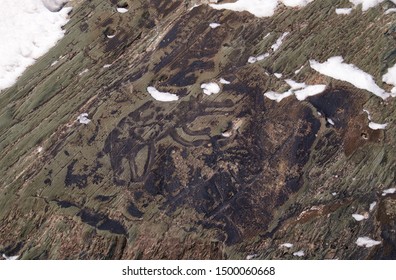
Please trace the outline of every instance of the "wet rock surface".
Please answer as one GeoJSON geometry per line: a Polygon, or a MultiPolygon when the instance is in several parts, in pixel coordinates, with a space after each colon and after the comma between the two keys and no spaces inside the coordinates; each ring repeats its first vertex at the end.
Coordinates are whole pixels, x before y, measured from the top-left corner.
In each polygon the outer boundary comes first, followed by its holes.
{"type": "Polygon", "coordinates": [[[301,10],[280,7],[272,18],[256,18],[248,13],[214,10],[204,4],[191,9],[196,1],[118,1],[74,1],[65,37],[22,76],[15,86],[0,95],[0,144],[2,156],[0,162],[0,253],[20,255],[25,259],[243,259],[252,254],[264,259],[296,259],[294,252],[304,250],[306,259],[395,259],[395,194],[382,196],[382,191],[395,185],[394,99],[383,100],[351,85],[322,76],[309,67],[308,59],[324,60],[338,54],[373,75],[379,85],[381,75],[395,62],[394,41],[388,31],[394,15],[384,15],[380,6],[363,15],[359,10],[341,19],[333,11],[342,1],[315,1],[301,10]],[[284,77],[309,83],[324,83],[328,88],[322,93],[302,101],[289,97],[278,103],[264,97],[266,90],[284,90],[286,84],[272,73],[283,73],[284,77]],[[249,56],[264,54],[283,32],[291,32],[280,49],[264,60],[253,64],[247,63],[249,56]],[[179,101],[159,102],[146,93],[148,85],[177,94],[179,101]],[[209,95],[202,94],[201,83],[218,82],[221,77],[231,84],[221,84],[221,93],[209,95]],[[367,109],[377,120],[392,123],[387,130],[371,130],[363,109],[367,109]],[[382,241],[380,245],[367,249],[354,244],[361,235],[382,241]],[[368,212],[368,219],[357,223],[351,214],[368,212]],[[86,111],[91,122],[85,125],[75,120],[86,111]],[[214,29],[208,26],[213,21],[222,25],[214,29]],[[127,13],[117,13],[117,7],[129,9],[127,13]],[[294,244],[292,248],[279,246],[286,242],[294,244]],[[372,202],[378,203],[369,211],[372,202]]]}

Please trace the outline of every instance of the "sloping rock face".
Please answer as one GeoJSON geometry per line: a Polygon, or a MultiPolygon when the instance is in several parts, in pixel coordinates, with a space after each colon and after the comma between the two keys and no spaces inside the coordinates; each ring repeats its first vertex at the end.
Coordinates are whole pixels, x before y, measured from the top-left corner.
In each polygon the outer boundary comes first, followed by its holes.
{"type": "Polygon", "coordinates": [[[394,7],[387,2],[364,13],[358,8],[349,15],[337,15],[334,8],[348,5],[348,1],[320,0],[300,9],[292,9],[280,6],[273,17],[259,19],[248,13],[213,9],[204,3],[194,8],[199,1],[91,0],[70,2],[74,6],[64,39],[25,73],[13,87],[0,95],[0,175],[0,252],[9,255],[19,254],[24,259],[243,259],[250,255],[264,259],[294,259],[293,252],[303,250],[306,259],[392,259],[396,257],[396,194],[381,195],[383,190],[395,187],[395,102],[392,97],[384,101],[368,92],[321,75],[309,67],[309,59],[323,61],[338,54],[372,75],[380,86],[382,76],[396,61],[394,31],[395,14],[384,14],[384,9],[394,7]],[[312,84],[319,83],[328,85],[323,93],[301,101],[291,96],[278,103],[263,96],[266,91],[286,89],[284,81],[275,77],[272,73],[282,73],[283,77],[312,84]],[[153,99],[147,92],[148,85],[176,94],[179,101],[161,102],[153,99]],[[284,32],[289,32],[280,48],[265,59],[253,64],[247,63],[249,57],[266,53],[284,32]],[[228,80],[230,84],[222,84],[220,93],[208,96],[202,93],[201,83],[216,82],[221,78],[228,80]],[[389,123],[387,130],[371,130],[364,108],[369,110],[373,119],[389,123]],[[367,249],[354,243],[363,235],[382,242],[367,249]],[[91,122],[85,125],[76,120],[81,113],[87,113],[91,122]],[[351,218],[354,213],[365,214],[366,219],[359,222],[351,218]],[[213,22],[222,23],[215,30],[208,25],[213,22]],[[116,7],[129,9],[126,13],[118,13],[116,7]],[[293,243],[293,248],[281,247],[282,243],[293,243]]]}

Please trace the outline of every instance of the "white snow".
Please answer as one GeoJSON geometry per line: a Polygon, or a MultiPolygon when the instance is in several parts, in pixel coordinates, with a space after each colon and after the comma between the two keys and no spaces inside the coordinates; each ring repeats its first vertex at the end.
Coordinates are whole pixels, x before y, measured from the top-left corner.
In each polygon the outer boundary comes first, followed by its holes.
{"type": "Polygon", "coordinates": [[[245,11],[249,12],[257,17],[269,17],[273,15],[279,3],[283,3],[286,7],[302,7],[315,0],[255,0],[238,0],[234,3],[210,4],[212,8],[220,10],[221,9],[226,9],[240,12],[245,11]]]}
{"type": "Polygon", "coordinates": [[[88,72],[90,70],[87,69],[85,69],[82,71],[77,75],[81,76],[88,72]]]}
{"type": "Polygon", "coordinates": [[[247,255],[246,260],[250,260],[257,257],[259,255],[257,254],[250,254],[252,255],[247,255]]]}
{"type": "Polygon", "coordinates": [[[370,212],[373,211],[373,210],[377,204],[378,203],[374,201],[374,202],[371,203],[369,207],[369,210],[370,212]]]}
{"type": "Polygon", "coordinates": [[[120,7],[117,7],[117,11],[120,13],[124,13],[128,12],[128,9],[120,7]]]}
{"type": "Polygon", "coordinates": [[[290,32],[284,32],[271,47],[271,48],[273,51],[273,52],[277,51],[280,47],[282,45],[283,41],[289,33],[290,32]]]}
{"type": "Polygon", "coordinates": [[[117,35],[114,34],[112,35],[106,35],[107,38],[111,39],[115,37],[117,35]]]}
{"type": "Polygon", "coordinates": [[[39,146],[37,149],[37,152],[40,153],[43,151],[43,147],[39,146]]]}
{"type": "Polygon", "coordinates": [[[92,120],[88,119],[88,113],[83,113],[79,115],[77,119],[80,123],[85,124],[87,124],[92,120]]]}
{"type": "Polygon", "coordinates": [[[293,246],[293,244],[291,243],[282,243],[284,244],[280,244],[279,247],[292,248],[293,246]]]}
{"type": "Polygon", "coordinates": [[[396,8],[389,8],[391,9],[387,9],[384,14],[388,14],[396,12],[396,8]]]}
{"type": "Polygon", "coordinates": [[[15,256],[8,256],[4,254],[2,254],[2,257],[6,260],[17,260],[19,257],[19,255],[15,256]]]}
{"type": "Polygon", "coordinates": [[[309,85],[302,89],[295,91],[295,95],[297,99],[301,101],[306,99],[307,97],[316,95],[321,93],[325,90],[326,86],[327,85],[309,85]]]}
{"type": "Polygon", "coordinates": [[[279,79],[280,78],[283,76],[281,73],[274,73],[274,76],[279,79]]]}
{"type": "Polygon", "coordinates": [[[327,118],[327,122],[331,125],[333,126],[336,124],[334,122],[331,118],[327,118]]]}
{"type": "Polygon", "coordinates": [[[54,60],[56,61],[52,62],[50,66],[55,66],[58,62],[58,60],[54,60]]]}
{"type": "Polygon", "coordinates": [[[352,8],[336,8],[335,12],[337,13],[335,14],[342,15],[347,15],[351,13],[352,12],[352,8]]]}
{"type": "Polygon", "coordinates": [[[283,93],[279,93],[277,92],[271,91],[264,93],[264,96],[279,103],[279,102],[285,98],[289,97],[289,96],[293,95],[293,91],[291,90],[289,90],[283,93]]]}
{"type": "Polygon", "coordinates": [[[352,217],[357,221],[361,221],[368,218],[367,216],[359,214],[352,214],[352,217]]]}
{"type": "Polygon", "coordinates": [[[221,135],[226,138],[228,138],[232,136],[232,131],[225,131],[227,132],[223,132],[221,135]]]}
{"type": "Polygon", "coordinates": [[[209,26],[213,29],[214,29],[220,26],[222,24],[216,23],[210,23],[209,26]]]}
{"type": "Polygon", "coordinates": [[[155,100],[165,102],[177,101],[180,98],[176,95],[168,92],[162,92],[158,91],[155,87],[149,86],[148,88],[147,86],[147,91],[155,100]]]}
{"type": "MultiPolygon", "coordinates": [[[[64,35],[62,28],[67,22],[67,18],[71,8],[64,8],[58,12],[52,12],[44,6],[43,2],[39,0],[0,0],[0,36],[1,40],[0,49],[0,91],[13,85],[26,68],[31,65],[57,43],[64,35]]],[[[60,3],[59,1],[48,1],[48,4],[52,4],[60,3]]]]}
{"type": "Polygon", "coordinates": [[[305,100],[307,97],[315,95],[322,93],[325,89],[327,85],[307,85],[304,83],[299,83],[293,80],[289,79],[285,79],[285,82],[292,88],[287,91],[282,93],[280,93],[273,91],[271,91],[267,92],[263,95],[270,99],[279,102],[283,99],[294,94],[299,101],[305,100]]]}
{"type": "Polygon", "coordinates": [[[50,11],[53,12],[57,12],[70,0],[42,0],[43,5],[50,11]]]}
{"type": "Polygon", "coordinates": [[[389,68],[388,67],[387,73],[382,76],[382,81],[386,83],[394,86],[394,88],[392,90],[392,96],[395,96],[396,92],[396,63],[395,65],[389,68]]]}
{"type": "Polygon", "coordinates": [[[355,5],[355,7],[360,4],[362,4],[362,11],[367,11],[367,10],[376,6],[384,1],[385,0],[350,0],[348,1],[355,5]]]}
{"type": "Polygon", "coordinates": [[[285,79],[285,81],[291,88],[293,90],[301,89],[306,87],[307,85],[304,83],[300,83],[293,81],[295,80],[289,79],[285,79]]]}
{"type": "Polygon", "coordinates": [[[201,84],[201,88],[203,89],[204,94],[208,95],[215,94],[219,93],[220,91],[220,87],[217,83],[211,82],[209,83],[205,83],[201,84]]]}
{"type": "Polygon", "coordinates": [[[383,190],[382,195],[382,196],[386,196],[388,194],[392,194],[396,192],[396,188],[388,188],[390,189],[383,190]]]}
{"type": "Polygon", "coordinates": [[[265,59],[265,58],[270,56],[270,54],[268,53],[264,53],[266,54],[262,54],[255,57],[254,56],[250,56],[248,59],[248,63],[251,63],[252,64],[265,59]]]}
{"type": "Polygon", "coordinates": [[[305,255],[305,252],[302,250],[296,252],[295,253],[294,251],[293,256],[301,257],[305,255]]]}
{"type": "Polygon", "coordinates": [[[391,96],[378,86],[371,75],[363,71],[352,64],[348,64],[344,62],[341,56],[330,57],[325,63],[320,63],[314,60],[310,60],[310,66],[315,70],[324,75],[340,80],[348,82],[358,88],[367,90],[368,91],[383,99],[389,98],[387,97],[391,96]]]}
{"type": "Polygon", "coordinates": [[[295,70],[294,74],[295,72],[296,76],[304,67],[304,65],[302,65],[299,69],[295,70]]]}
{"type": "Polygon", "coordinates": [[[112,64],[106,64],[102,67],[104,68],[108,68],[112,66],[112,64]]]}
{"type": "Polygon", "coordinates": [[[227,80],[223,78],[220,78],[219,82],[222,84],[229,84],[231,83],[227,80]]]}
{"type": "Polygon", "coordinates": [[[373,122],[369,122],[369,128],[373,129],[374,130],[383,130],[387,127],[388,123],[381,124],[373,122]]]}
{"type": "Polygon", "coordinates": [[[368,237],[359,237],[355,243],[359,246],[362,247],[367,247],[365,248],[373,247],[373,246],[381,244],[381,241],[376,241],[368,237]]]}
{"type": "Polygon", "coordinates": [[[333,192],[332,195],[335,196],[337,195],[337,192],[333,192]]]}
{"type": "Polygon", "coordinates": [[[258,17],[268,17],[273,15],[278,4],[278,0],[239,0],[234,3],[214,4],[210,4],[211,7],[218,10],[222,9],[226,9],[239,12],[246,11],[258,17]]]}

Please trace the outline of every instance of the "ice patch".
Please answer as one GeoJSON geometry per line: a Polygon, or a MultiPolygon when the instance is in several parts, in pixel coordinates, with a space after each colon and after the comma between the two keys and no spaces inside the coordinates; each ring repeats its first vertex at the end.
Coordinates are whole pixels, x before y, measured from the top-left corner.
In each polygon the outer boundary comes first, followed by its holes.
{"type": "Polygon", "coordinates": [[[209,26],[213,29],[214,29],[220,26],[222,24],[216,23],[210,23],[209,26]]]}
{"type": "Polygon", "coordinates": [[[335,12],[337,13],[335,14],[342,15],[347,15],[351,13],[352,12],[352,8],[336,8],[335,12]]]}
{"type": "Polygon", "coordinates": [[[294,251],[293,256],[302,257],[305,255],[305,252],[302,250],[296,252],[295,253],[294,251]]]}
{"type": "Polygon", "coordinates": [[[158,91],[155,87],[149,86],[148,88],[147,86],[147,91],[155,100],[163,102],[169,102],[176,101],[180,98],[176,95],[168,92],[162,92],[158,91]]]}
{"type": "Polygon", "coordinates": [[[83,113],[79,115],[77,119],[80,123],[85,124],[87,124],[92,121],[89,119],[88,118],[88,113],[83,113]]]}
{"type": "Polygon", "coordinates": [[[356,87],[360,89],[364,89],[370,92],[383,99],[388,98],[391,94],[387,93],[376,84],[372,76],[358,68],[355,65],[351,64],[344,63],[343,58],[340,56],[330,57],[325,63],[320,63],[314,60],[309,60],[311,68],[324,75],[340,80],[350,83],[356,87]]]}
{"type": "Polygon", "coordinates": [[[392,194],[396,192],[396,188],[388,188],[390,189],[383,190],[382,195],[382,196],[386,196],[388,194],[392,194]]]}
{"type": "Polygon", "coordinates": [[[217,83],[211,82],[209,83],[205,83],[201,84],[201,88],[203,89],[204,94],[208,95],[215,94],[219,93],[220,91],[220,87],[217,83]]]}
{"type": "Polygon", "coordinates": [[[376,241],[368,237],[359,237],[355,243],[359,246],[368,248],[381,244],[381,241],[376,241]]]}
{"type": "MultiPolygon", "coordinates": [[[[67,18],[71,8],[64,8],[57,12],[52,12],[40,0],[21,0],[17,1],[13,0],[0,0],[0,36],[1,40],[0,49],[0,91],[13,85],[26,68],[34,63],[40,57],[49,51],[63,36],[65,31],[61,28],[68,22],[67,18]]],[[[55,4],[61,2],[48,1],[48,4],[55,4]]]]}

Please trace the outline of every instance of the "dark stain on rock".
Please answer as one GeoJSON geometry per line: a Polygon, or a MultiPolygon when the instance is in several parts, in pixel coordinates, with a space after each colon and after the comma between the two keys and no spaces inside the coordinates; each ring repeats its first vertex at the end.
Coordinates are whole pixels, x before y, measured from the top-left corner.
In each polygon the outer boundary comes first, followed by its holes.
{"type": "Polygon", "coordinates": [[[87,224],[100,230],[105,230],[115,234],[120,234],[125,235],[128,233],[127,232],[124,226],[118,221],[111,219],[107,216],[105,214],[99,213],[95,213],[91,211],[86,209],[83,209],[76,215],[81,218],[82,222],[86,223],[87,224]]]}
{"type": "Polygon", "coordinates": [[[132,216],[137,218],[141,218],[142,217],[144,213],[139,210],[133,202],[130,202],[127,208],[128,213],[132,216]]]}

